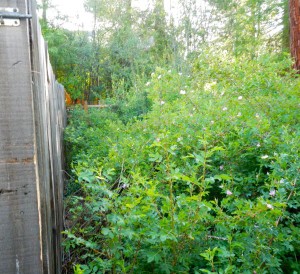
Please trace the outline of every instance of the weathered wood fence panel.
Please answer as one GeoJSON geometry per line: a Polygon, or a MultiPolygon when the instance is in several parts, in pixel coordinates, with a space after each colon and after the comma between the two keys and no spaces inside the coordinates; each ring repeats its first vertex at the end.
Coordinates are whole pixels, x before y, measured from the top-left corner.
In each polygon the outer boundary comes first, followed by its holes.
{"type": "Polygon", "coordinates": [[[50,65],[46,46],[42,37],[35,10],[35,1],[29,0],[0,0],[0,7],[18,8],[20,13],[33,15],[32,19],[21,19],[21,25],[14,27],[0,25],[0,210],[0,273],[6,274],[17,273],[27,274],[52,273],[60,273],[61,257],[60,249],[62,224],[62,197],[63,193],[62,152],[62,134],[65,123],[64,91],[62,86],[56,82],[50,65]]]}

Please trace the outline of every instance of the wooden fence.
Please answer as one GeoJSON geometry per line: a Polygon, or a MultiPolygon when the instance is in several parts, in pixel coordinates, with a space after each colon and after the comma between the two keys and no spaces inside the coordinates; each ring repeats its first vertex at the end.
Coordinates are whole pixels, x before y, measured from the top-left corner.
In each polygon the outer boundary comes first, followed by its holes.
{"type": "Polygon", "coordinates": [[[64,91],[63,87],[56,82],[49,61],[46,45],[42,37],[40,28],[36,14],[36,5],[34,0],[0,0],[0,274],[21,274],[60,273],[61,259],[60,247],[61,243],[63,186],[62,134],[66,121],[64,91]],[[27,18],[29,13],[33,18],[27,18]]]}

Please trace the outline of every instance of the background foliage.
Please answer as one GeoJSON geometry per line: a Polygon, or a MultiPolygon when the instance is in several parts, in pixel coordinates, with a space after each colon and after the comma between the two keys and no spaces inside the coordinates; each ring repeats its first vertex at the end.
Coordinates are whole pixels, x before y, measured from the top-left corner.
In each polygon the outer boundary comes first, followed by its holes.
{"type": "MultiPolygon", "coordinates": [[[[83,31],[68,31],[59,27],[59,22],[65,19],[60,14],[54,22],[48,22],[46,17],[43,21],[44,35],[49,44],[51,61],[59,80],[63,83],[73,100],[78,99],[83,99],[91,102],[95,99],[99,99],[115,97],[116,85],[127,93],[142,76],[147,79],[157,66],[170,66],[179,71],[188,71],[190,67],[190,58],[194,59],[203,49],[214,45],[237,56],[243,56],[250,59],[256,58],[261,53],[267,51],[272,52],[276,51],[287,50],[288,40],[288,31],[287,0],[249,0],[245,1],[235,0],[226,1],[210,0],[197,1],[193,0],[184,1],[179,0],[173,5],[168,6],[163,0],[148,1],[148,8],[144,9],[137,8],[132,0],[118,0],[110,1],[86,0],[84,5],[94,19],[94,28],[90,33],[83,31]]],[[[45,4],[44,9],[51,8],[51,1],[44,0],[45,4]]]]}

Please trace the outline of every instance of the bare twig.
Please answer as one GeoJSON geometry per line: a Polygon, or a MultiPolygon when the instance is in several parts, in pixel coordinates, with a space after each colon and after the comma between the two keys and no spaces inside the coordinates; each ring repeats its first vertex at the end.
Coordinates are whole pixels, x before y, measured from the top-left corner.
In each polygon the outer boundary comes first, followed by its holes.
{"type": "Polygon", "coordinates": [[[228,239],[224,237],[213,236],[211,235],[207,235],[207,238],[220,240],[227,241],[228,241],[228,239]]]}

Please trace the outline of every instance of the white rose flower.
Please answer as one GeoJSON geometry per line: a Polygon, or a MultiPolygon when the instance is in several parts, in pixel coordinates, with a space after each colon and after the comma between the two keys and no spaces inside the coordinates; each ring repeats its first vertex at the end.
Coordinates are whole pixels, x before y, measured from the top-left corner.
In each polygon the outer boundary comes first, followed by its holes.
{"type": "Polygon", "coordinates": [[[275,208],[270,204],[267,204],[267,208],[271,209],[271,210],[275,208]]]}
{"type": "Polygon", "coordinates": [[[229,190],[226,190],[226,195],[230,196],[230,195],[234,194],[229,190]]]}

